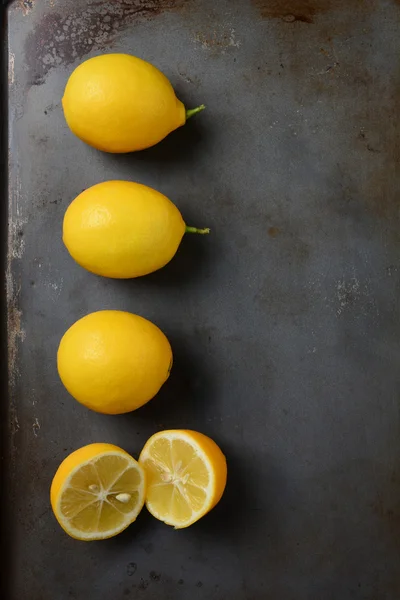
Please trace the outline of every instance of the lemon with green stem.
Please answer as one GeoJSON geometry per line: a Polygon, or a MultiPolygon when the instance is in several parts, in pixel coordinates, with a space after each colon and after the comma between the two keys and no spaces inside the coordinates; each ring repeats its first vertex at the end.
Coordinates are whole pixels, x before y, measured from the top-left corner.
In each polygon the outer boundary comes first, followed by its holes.
{"type": "Polygon", "coordinates": [[[165,266],[175,255],[185,233],[208,234],[209,228],[201,229],[186,225],[179,210],[166,196],[155,190],[139,183],[118,180],[104,182],[93,186],[80,194],[68,207],[64,217],[63,228],[63,240],[69,252],[76,262],[89,271],[99,275],[114,278],[133,278],[151,273],[165,266]]]}
{"type": "Polygon", "coordinates": [[[205,108],[203,104],[193,109],[186,109],[182,102],[177,98],[171,84],[164,74],[153,65],[137,57],[127,54],[115,53],[93,57],[80,64],[72,73],[67,83],[62,101],[66,121],[72,132],[83,141],[100,150],[112,153],[125,153],[144,149],[155,145],[171,132],[185,124],[188,119],[205,108]]]}

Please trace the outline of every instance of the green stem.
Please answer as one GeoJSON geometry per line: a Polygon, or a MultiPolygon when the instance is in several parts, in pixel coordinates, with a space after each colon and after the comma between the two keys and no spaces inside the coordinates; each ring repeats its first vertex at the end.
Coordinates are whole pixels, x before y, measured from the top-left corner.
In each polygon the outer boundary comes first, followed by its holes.
{"type": "Polygon", "coordinates": [[[206,108],[204,104],[201,104],[201,105],[195,108],[186,110],[186,120],[187,120],[194,115],[200,112],[206,108]]]}
{"type": "Polygon", "coordinates": [[[191,233],[202,234],[202,235],[211,233],[209,228],[199,229],[194,227],[186,226],[186,233],[191,233]]]}

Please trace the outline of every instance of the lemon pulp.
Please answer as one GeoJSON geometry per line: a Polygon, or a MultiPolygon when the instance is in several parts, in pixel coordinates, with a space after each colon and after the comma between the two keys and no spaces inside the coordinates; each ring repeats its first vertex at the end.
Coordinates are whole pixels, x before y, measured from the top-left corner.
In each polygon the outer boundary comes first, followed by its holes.
{"type": "Polygon", "coordinates": [[[53,480],[51,488],[51,502],[54,513],[59,523],[68,534],[75,538],[88,541],[108,538],[118,534],[135,520],[143,506],[145,494],[145,474],[141,466],[128,454],[118,447],[108,444],[91,444],[76,451],[67,457],[60,466],[53,480]]]}
{"type": "Polygon", "coordinates": [[[187,527],[197,521],[213,508],[219,501],[225,489],[227,474],[226,460],[221,450],[213,440],[198,432],[187,430],[170,430],[157,433],[150,438],[143,449],[139,459],[146,472],[148,480],[148,485],[146,497],[146,506],[153,516],[176,528],[182,528],[187,527]]]}

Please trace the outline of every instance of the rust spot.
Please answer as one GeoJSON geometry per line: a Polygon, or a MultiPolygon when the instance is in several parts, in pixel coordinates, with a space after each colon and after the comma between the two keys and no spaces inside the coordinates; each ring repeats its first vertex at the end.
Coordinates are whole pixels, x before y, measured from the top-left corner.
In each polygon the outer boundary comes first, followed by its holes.
{"type": "MultiPolygon", "coordinates": [[[[19,307],[20,288],[21,284],[17,281],[13,270],[14,262],[20,260],[24,254],[25,244],[23,237],[23,226],[26,222],[20,218],[14,216],[9,218],[7,258],[6,280],[7,318],[8,354],[8,375],[11,388],[15,385],[19,373],[18,366],[18,358],[19,344],[24,340],[25,334],[21,324],[22,318],[22,313],[19,307]]],[[[18,423],[17,417],[15,420],[18,423]]]]}
{"type": "Polygon", "coordinates": [[[274,238],[280,233],[280,229],[276,227],[269,227],[268,231],[268,235],[273,238],[274,238]]]}
{"type": "Polygon", "coordinates": [[[253,0],[253,3],[260,12],[262,18],[271,19],[280,19],[285,22],[290,23],[298,21],[310,24],[314,23],[315,18],[319,15],[328,12],[332,10],[336,10],[351,3],[360,5],[364,4],[363,0],[327,0],[253,0]]]}
{"type": "Polygon", "coordinates": [[[19,0],[19,2],[17,6],[21,9],[24,15],[28,14],[34,7],[35,1],[36,0],[19,0]]]}
{"type": "Polygon", "coordinates": [[[8,298],[8,328],[7,326],[8,334],[8,366],[10,381],[14,385],[18,370],[17,362],[19,341],[24,338],[24,334],[21,323],[22,314],[18,307],[18,296],[14,295],[8,298]]]}
{"type": "Polygon", "coordinates": [[[331,0],[253,0],[255,5],[259,10],[263,18],[279,18],[286,22],[292,22],[299,21],[307,23],[313,23],[317,14],[328,11],[335,3],[331,0]]]}
{"type": "Polygon", "coordinates": [[[240,48],[241,43],[236,36],[235,29],[231,28],[213,28],[209,27],[206,32],[199,32],[194,36],[195,41],[202,45],[202,49],[217,50],[224,51],[230,48],[240,48]]]}
{"type": "Polygon", "coordinates": [[[17,433],[20,428],[17,407],[15,399],[15,387],[19,373],[18,360],[19,348],[20,344],[24,339],[25,333],[22,327],[22,313],[19,307],[20,286],[14,280],[11,268],[11,258],[9,253],[6,276],[7,314],[7,329],[8,351],[8,368],[9,390],[10,395],[8,413],[9,411],[9,426],[12,437],[17,433]]]}
{"type": "Polygon", "coordinates": [[[41,85],[50,70],[60,65],[67,65],[95,50],[107,50],[120,32],[133,23],[153,18],[163,12],[181,9],[187,6],[192,0],[115,0],[109,3],[102,0],[97,0],[88,3],[83,11],[77,7],[64,13],[49,11],[27,38],[25,45],[25,58],[29,73],[29,85],[41,85]]]}

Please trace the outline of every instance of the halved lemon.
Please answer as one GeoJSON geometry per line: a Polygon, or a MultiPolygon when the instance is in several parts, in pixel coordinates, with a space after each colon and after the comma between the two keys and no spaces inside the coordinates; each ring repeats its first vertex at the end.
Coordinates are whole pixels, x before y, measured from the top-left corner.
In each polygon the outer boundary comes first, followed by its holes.
{"type": "Polygon", "coordinates": [[[50,492],[52,509],[59,524],[71,537],[86,541],[105,539],[116,535],[135,521],[144,504],[146,481],[145,472],[136,460],[119,447],[110,444],[96,443],[80,448],[68,456],[60,465],[53,479],[50,492]]]}
{"type": "Polygon", "coordinates": [[[198,432],[187,430],[167,430],[155,434],[148,440],[141,453],[139,461],[146,471],[147,481],[146,505],[150,513],[158,519],[178,529],[187,527],[197,521],[207,513],[220,501],[226,485],[227,473],[226,459],[218,445],[210,438],[198,432]]]}

